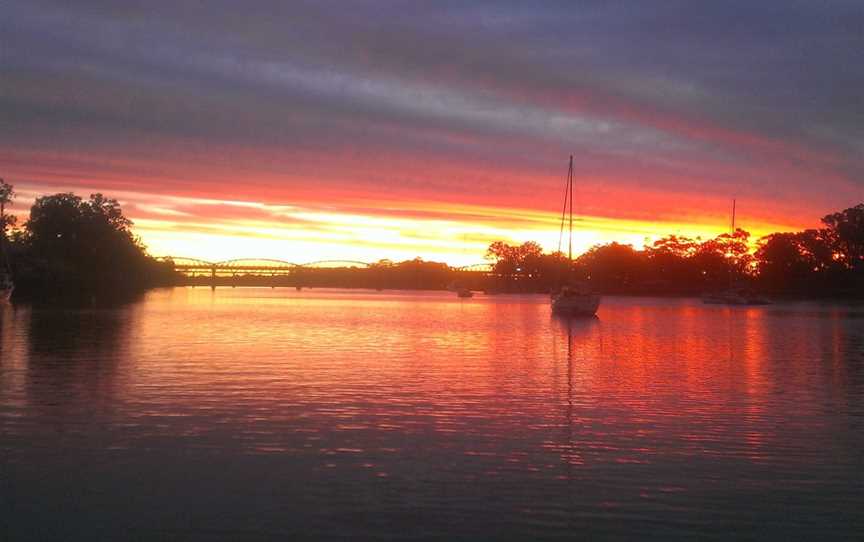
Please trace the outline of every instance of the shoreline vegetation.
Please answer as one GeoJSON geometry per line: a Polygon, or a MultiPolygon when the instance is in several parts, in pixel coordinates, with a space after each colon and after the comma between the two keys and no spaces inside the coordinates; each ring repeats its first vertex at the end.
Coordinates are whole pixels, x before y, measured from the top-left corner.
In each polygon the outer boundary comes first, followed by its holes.
{"type": "MultiPolygon", "coordinates": [[[[281,275],[244,273],[230,276],[187,276],[175,270],[173,262],[153,258],[132,230],[132,222],[123,215],[119,202],[95,193],[86,200],[69,192],[36,198],[27,221],[19,225],[13,215],[4,215],[2,224],[3,248],[16,285],[15,298],[36,301],[61,299],[132,298],[151,288],[188,285],[215,286],[321,287],[438,290],[459,287],[490,293],[547,293],[566,280],[584,280],[602,295],[691,296],[723,290],[734,284],[778,298],[864,298],[864,203],[823,217],[824,228],[771,234],[751,243],[750,234],[741,229],[706,240],[669,235],[640,250],[617,242],[593,247],[570,262],[563,253],[545,253],[535,241],[513,246],[499,240],[491,244],[486,254],[492,271],[457,270],[443,263],[417,259],[401,262],[382,260],[364,267],[317,268],[296,267],[281,275]]],[[[11,186],[0,179],[7,209],[15,196],[11,186]]]]}
{"type": "MultiPolygon", "coordinates": [[[[11,270],[15,288],[12,298],[33,301],[70,301],[100,299],[121,300],[131,298],[152,287],[169,285],[176,278],[170,266],[149,256],[140,240],[131,230],[132,222],[124,216],[118,201],[95,193],[86,200],[71,193],[60,193],[37,198],[30,210],[29,219],[20,226],[11,214],[3,217],[2,240],[6,259],[11,270]]],[[[0,185],[7,187],[6,208],[11,202],[15,192],[0,178],[0,185]]]]}

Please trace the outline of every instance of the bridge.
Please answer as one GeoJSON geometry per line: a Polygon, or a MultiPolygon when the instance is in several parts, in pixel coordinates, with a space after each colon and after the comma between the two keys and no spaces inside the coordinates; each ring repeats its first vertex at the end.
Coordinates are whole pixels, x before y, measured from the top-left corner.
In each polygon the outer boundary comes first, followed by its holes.
{"type": "Polygon", "coordinates": [[[207,274],[211,276],[235,276],[239,274],[252,274],[273,276],[290,274],[298,269],[315,268],[367,268],[371,265],[362,261],[333,260],[317,261],[305,263],[298,263],[275,259],[237,259],[214,262],[192,258],[170,256],[158,258],[158,260],[172,264],[175,270],[187,275],[196,276],[200,274],[207,274]]]}
{"type": "MultiPolygon", "coordinates": [[[[253,259],[234,259],[215,262],[195,258],[164,256],[156,259],[163,262],[171,263],[174,269],[185,274],[191,273],[230,274],[288,274],[291,270],[302,269],[332,269],[355,268],[371,268],[381,265],[380,262],[367,262],[351,260],[322,260],[303,263],[297,263],[284,260],[263,258],[253,259]]],[[[485,262],[461,266],[449,266],[452,271],[472,271],[487,272],[491,271],[493,264],[485,262]]]]}
{"type": "MultiPolygon", "coordinates": [[[[292,262],[284,260],[263,258],[255,259],[234,259],[215,262],[195,258],[166,256],[157,259],[172,266],[174,270],[185,276],[189,284],[194,285],[199,284],[214,287],[218,285],[228,285],[235,286],[241,283],[261,285],[289,285],[300,286],[308,283],[312,276],[323,274],[314,272],[330,270],[334,273],[355,273],[360,270],[384,272],[388,269],[399,269],[399,264],[388,265],[377,262],[373,263],[353,260],[322,260],[303,263],[292,262]]],[[[484,262],[463,266],[448,266],[450,270],[456,272],[487,273],[492,270],[493,264],[484,262]]]]}

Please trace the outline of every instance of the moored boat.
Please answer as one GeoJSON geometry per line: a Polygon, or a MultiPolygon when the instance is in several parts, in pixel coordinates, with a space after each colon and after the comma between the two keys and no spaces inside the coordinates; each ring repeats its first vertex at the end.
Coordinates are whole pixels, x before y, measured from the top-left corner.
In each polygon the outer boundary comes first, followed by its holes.
{"type": "MultiPolygon", "coordinates": [[[[768,298],[754,291],[739,281],[734,281],[730,274],[730,287],[724,290],[703,295],[702,300],[704,304],[727,305],[767,305],[772,303],[768,298]]],[[[730,235],[735,235],[736,229],[736,201],[733,197],[732,205],[730,235]]]]}
{"type": "MultiPolygon", "coordinates": [[[[560,315],[575,316],[595,316],[601,301],[600,295],[592,291],[586,283],[572,283],[561,288],[550,295],[552,312],[560,315]]],[[[565,218],[569,212],[568,268],[568,275],[572,268],[573,203],[573,158],[571,154],[569,165],[565,195],[564,207],[562,214],[561,232],[563,232],[565,218]]],[[[559,240],[559,252],[560,250],[560,238],[559,240]]]]}
{"type": "Polygon", "coordinates": [[[599,308],[601,299],[600,295],[591,292],[587,290],[580,290],[580,287],[571,287],[564,288],[552,298],[552,311],[558,314],[573,316],[594,316],[599,308]]]}
{"type": "Polygon", "coordinates": [[[14,195],[12,186],[0,179],[0,302],[6,302],[10,299],[14,289],[13,279],[6,248],[6,229],[5,208],[6,204],[10,203],[14,195]]]}
{"type": "Polygon", "coordinates": [[[765,297],[757,293],[742,289],[731,289],[723,291],[707,294],[702,297],[703,304],[734,305],[766,305],[771,304],[771,301],[765,297]]]}
{"type": "Polygon", "coordinates": [[[6,273],[2,273],[0,276],[0,302],[5,302],[9,301],[14,290],[14,284],[10,276],[6,273]]]}
{"type": "Polygon", "coordinates": [[[466,288],[461,288],[457,290],[457,296],[460,298],[469,298],[473,297],[473,293],[470,289],[466,288]]]}

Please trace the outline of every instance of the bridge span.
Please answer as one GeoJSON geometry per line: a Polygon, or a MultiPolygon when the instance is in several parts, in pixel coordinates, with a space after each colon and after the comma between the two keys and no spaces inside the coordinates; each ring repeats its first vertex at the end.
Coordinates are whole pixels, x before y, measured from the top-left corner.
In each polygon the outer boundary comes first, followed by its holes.
{"type": "MultiPolygon", "coordinates": [[[[399,270],[402,264],[393,264],[378,262],[373,263],[353,260],[323,260],[301,263],[269,258],[224,260],[216,262],[193,258],[168,256],[157,259],[171,265],[175,271],[181,274],[189,285],[207,285],[213,287],[220,285],[243,285],[300,286],[311,284],[316,276],[328,275],[353,276],[364,275],[367,283],[378,282],[389,271],[399,270]]],[[[492,270],[492,264],[485,262],[462,266],[446,266],[432,262],[417,261],[418,265],[440,266],[451,272],[460,272],[474,274],[486,274],[492,270]]]]}

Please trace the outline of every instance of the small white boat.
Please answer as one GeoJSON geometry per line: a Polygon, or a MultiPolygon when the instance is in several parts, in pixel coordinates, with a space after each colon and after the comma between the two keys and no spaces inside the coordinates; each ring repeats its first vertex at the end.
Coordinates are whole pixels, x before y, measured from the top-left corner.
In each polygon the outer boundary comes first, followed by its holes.
{"type": "Polygon", "coordinates": [[[587,288],[573,287],[566,287],[552,297],[552,310],[555,314],[574,316],[595,316],[599,307],[601,299],[600,295],[590,292],[587,288]]]}
{"type": "MultiPolygon", "coordinates": [[[[703,304],[728,305],[767,305],[772,303],[770,300],[754,291],[745,284],[736,283],[730,275],[730,287],[722,291],[710,293],[703,295],[702,300],[703,304]]],[[[730,236],[734,236],[736,232],[736,201],[733,197],[732,204],[730,236]]]]}
{"type": "Polygon", "coordinates": [[[9,301],[14,290],[14,286],[9,259],[6,248],[6,229],[5,206],[10,203],[14,196],[13,187],[5,182],[0,177],[0,304],[9,301]]]}
{"type": "MultiPolygon", "coordinates": [[[[576,316],[595,316],[600,304],[601,296],[592,291],[589,286],[583,283],[578,283],[573,285],[566,286],[551,295],[551,304],[552,312],[559,315],[576,316]]],[[[564,209],[562,216],[561,233],[564,229],[564,220],[569,209],[568,274],[572,269],[572,241],[573,219],[573,158],[571,154],[570,158],[565,196],[564,209]]],[[[559,238],[559,251],[561,242],[559,238]]]]}

